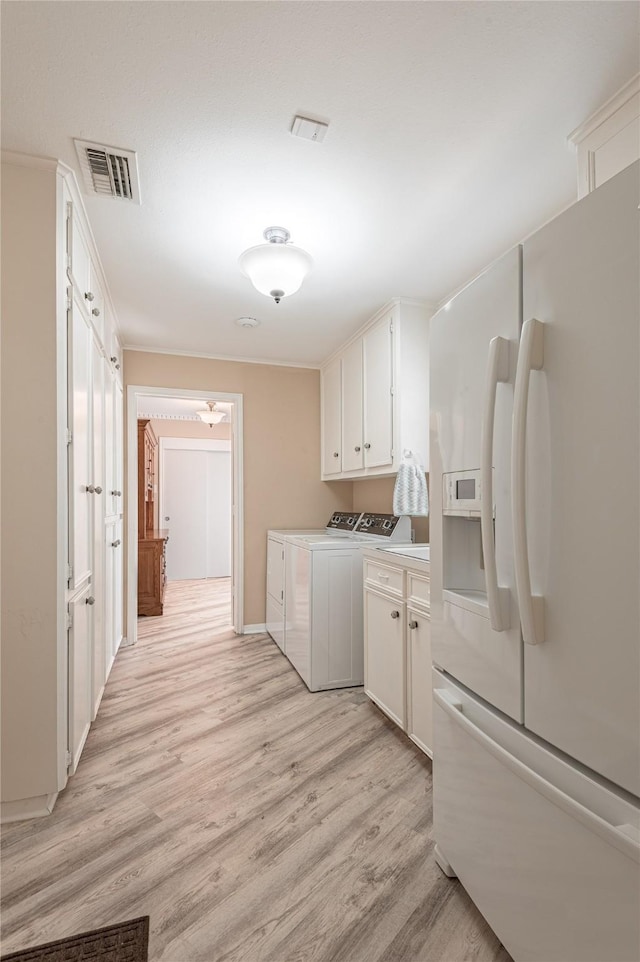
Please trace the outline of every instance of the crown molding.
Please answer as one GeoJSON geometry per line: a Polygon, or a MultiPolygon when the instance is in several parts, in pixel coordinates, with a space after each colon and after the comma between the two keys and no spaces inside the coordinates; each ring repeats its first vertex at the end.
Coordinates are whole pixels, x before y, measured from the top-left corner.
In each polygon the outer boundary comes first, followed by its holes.
{"type": "Polygon", "coordinates": [[[586,120],[568,135],[567,140],[577,146],[607,120],[628,101],[640,92],[640,73],[635,76],[586,120]]]}
{"type": "Polygon", "coordinates": [[[273,360],[269,359],[221,355],[204,353],[168,348],[153,347],[133,344],[124,344],[122,348],[126,351],[184,357],[191,357],[237,363],[257,364],[267,366],[291,367],[300,369],[319,370],[322,365],[288,360],[273,360]]]}

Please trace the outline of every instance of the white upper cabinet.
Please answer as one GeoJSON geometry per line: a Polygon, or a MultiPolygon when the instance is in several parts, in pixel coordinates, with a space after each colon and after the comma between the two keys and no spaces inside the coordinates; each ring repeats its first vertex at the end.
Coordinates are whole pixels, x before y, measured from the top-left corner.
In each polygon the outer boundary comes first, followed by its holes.
{"type": "Polygon", "coordinates": [[[363,338],[363,409],[364,464],[365,468],[373,468],[391,465],[393,461],[393,343],[393,314],[384,317],[366,332],[363,338]]]}
{"type": "Polygon", "coordinates": [[[383,309],[328,361],[322,372],[323,402],[322,443],[322,478],[357,478],[392,475],[396,473],[405,450],[410,450],[428,468],[429,398],[428,341],[430,310],[423,304],[398,298],[383,309]],[[339,420],[342,426],[341,441],[338,445],[331,431],[339,420]],[[341,365],[341,378],[336,380],[337,365],[341,365]]]}
{"type": "Polygon", "coordinates": [[[341,448],[341,374],[342,366],[339,358],[323,370],[321,379],[322,401],[322,474],[328,476],[340,474],[342,469],[341,448]]]}
{"type": "Polygon", "coordinates": [[[363,413],[363,340],[359,338],[343,351],[342,360],[342,471],[348,472],[364,468],[363,413]]]}
{"type": "Polygon", "coordinates": [[[569,136],[569,140],[576,145],[578,169],[578,197],[581,198],[603,184],[632,163],[640,158],[640,73],[569,136]]]}

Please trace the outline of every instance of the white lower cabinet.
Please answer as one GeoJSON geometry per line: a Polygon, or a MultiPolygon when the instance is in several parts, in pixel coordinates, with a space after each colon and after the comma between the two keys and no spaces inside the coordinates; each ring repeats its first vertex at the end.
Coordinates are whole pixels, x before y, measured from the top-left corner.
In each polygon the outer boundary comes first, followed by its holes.
{"type": "Polygon", "coordinates": [[[68,742],[70,759],[68,769],[69,774],[75,773],[94,714],[93,685],[93,610],[95,601],[90,584],[68,604],[69,621],[68,640],[68,742]]]}
{"type": "Polygon", "coordinates": [[[407,694],[408,736],[424,751],[430,755],[432,750],[433,738],[431,684],[431,626],[429,617],[426,613],[415,608],[407,607],[407,669],[408,685],[407,694]]]}
{"type": "Polygon", "coordinates": [[[364,592],[365,630],[365,692],[385,713],[404,729],[406,728],[405,714],[406,696],[406,653],[405,634],[406,606],[367,587],[364,592]]]}
{"type": "Polygon", "coordinates": [[[416,565],[389,564],[383,552],[365,551],[364,569],[365,692],[384,712],[404,730],[419,748],[431,757],[432,753],[431,632],[429,609],[429,563],[422,562],[418,571],[416,565]]]}

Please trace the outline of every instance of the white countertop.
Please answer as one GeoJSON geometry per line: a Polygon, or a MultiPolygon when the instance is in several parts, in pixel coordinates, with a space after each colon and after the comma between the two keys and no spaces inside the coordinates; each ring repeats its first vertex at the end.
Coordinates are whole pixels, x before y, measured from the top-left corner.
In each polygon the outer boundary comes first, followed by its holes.
{"type": "Polygon", "coordinates": [[[389,545],[365,547],[362,554],[383,563],[392,564],[404,568],[410,568],[428,574],[430,569],[430,544],[414,544],[402,545],[389,545]]]}

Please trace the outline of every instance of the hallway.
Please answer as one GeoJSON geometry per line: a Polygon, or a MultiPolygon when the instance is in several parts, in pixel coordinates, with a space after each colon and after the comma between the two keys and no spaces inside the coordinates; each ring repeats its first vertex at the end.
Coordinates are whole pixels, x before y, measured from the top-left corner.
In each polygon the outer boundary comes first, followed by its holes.
{"type": "Polygon", "coordinates": [[[79,767],[49,818],[9,825],[3,830],[3,952],[144,914],[150,915],[150,962],[444,962],[510,960],[459,884],[442,876],[432,857],[429,760],[367,700],[360,688],[311,695],[272,641],[263,635],[238,637],[220,623],[228,619],[221,589],[209,604],[201,598],[204,583],[169,584],[165,616],[145,619],[138,645],[119,653],[79,767]]]}

